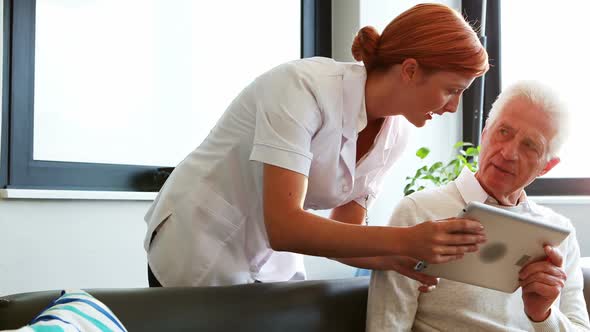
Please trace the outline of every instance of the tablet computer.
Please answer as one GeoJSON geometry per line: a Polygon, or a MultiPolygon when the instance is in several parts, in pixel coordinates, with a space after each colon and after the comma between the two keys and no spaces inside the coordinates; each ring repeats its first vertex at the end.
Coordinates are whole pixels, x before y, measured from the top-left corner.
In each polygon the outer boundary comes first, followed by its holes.
{"type": "Polygon", "coordinates": [[[519,288],[518,274],[522,267],[530,262],[544,257],[545,253],[543,248],[545,244],[557,247],[570,233],[569,229],[517,214],[506,210],[476,202],[470,202],[458,217],[476,220],[483,224],[487,241],[475,252],[465,254],[463,258],[455,261],[439,264],[429,264],[419,263],[415,268],[425,274],[510,293],[515,292],[519,288]]]}

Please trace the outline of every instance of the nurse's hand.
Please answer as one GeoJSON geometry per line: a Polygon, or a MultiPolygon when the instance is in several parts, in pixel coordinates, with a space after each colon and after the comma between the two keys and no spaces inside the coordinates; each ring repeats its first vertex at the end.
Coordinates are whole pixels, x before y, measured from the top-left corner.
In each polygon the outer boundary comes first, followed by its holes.
{"type": "Polygon", "coordinates": [[[391,270],[417,281],[421,283],[418,289],[419,291],[424,293],[432,291],[438,283],[439,279],[414,270],[414,268],[419,261],[413,258],[404,256],[382,256],[376,257],[380,262],[380,269],[385,270],[391,270]]]}
{"type": "Polygon", "coordinates": [[[405,248],[403,255],[408,256],[431,263],[444,263],[462,258],[465,253],[477,251],[478,245],[486,241],[483,226],[478,222],[473,220],[457,218],[450,218],[442,220],[424,222],[406,229],[406,235],[403,240],[405,248]]]}
{"type": "Polygon", "coordinates": [[[428,292],[434,289],[438,283],[439,279],[414,270],[414,268],[419,261],[411,257],[391,255],[391,256],[358,257],[354,258],[331,258],[342,263],[359,268],[373,270],[394,271],[407,277],[415,280],[421,283],[418,289],[421,292],[428,292]]]}

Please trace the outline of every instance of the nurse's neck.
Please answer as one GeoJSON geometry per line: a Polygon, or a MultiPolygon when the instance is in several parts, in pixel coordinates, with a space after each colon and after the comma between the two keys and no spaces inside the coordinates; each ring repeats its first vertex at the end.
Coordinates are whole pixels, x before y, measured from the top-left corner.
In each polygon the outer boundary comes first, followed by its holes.
{"type": "Polygon", "coordinates": [[[379,121],[388,116],[400,115],[407,106],[407,87],[403,82],[400,65],[396,65],[387,70],[375,70],[368,72],[365,87],[365,102],[368,122],[372,122],[379,121]]]}

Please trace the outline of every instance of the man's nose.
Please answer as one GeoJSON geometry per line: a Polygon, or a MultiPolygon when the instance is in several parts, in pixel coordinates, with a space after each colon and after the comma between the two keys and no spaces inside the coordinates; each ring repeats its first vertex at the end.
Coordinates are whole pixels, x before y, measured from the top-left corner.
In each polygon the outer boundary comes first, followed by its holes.
{"type": "Polygon", "coordinates": [[[510,141],[505,143],[502,148],[501,152],[504,159],[507,160],[514,160],[518,159],[518,143],[512,140],[510,141]]]}

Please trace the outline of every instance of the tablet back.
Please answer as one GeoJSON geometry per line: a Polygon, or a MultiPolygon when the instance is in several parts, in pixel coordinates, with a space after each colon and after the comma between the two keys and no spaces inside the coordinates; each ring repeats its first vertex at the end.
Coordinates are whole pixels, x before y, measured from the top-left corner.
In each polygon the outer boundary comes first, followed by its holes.
{"type": "Polygon", "coordinates": [[[426,274],[510,293],[514,292],[519,287],[518,274],[522,267],[530,262],[545,257],[543,246],[547,244],[556,247],[570,234],[569,229],[559,226],[549,224],[505,210],[476,202],[470,202],[463,211],[460,217],[477,220],[483,224],[487,240],[477,252],[466,254],[463,259],[443,264],[430,264],[421,271],[426,274]]]}

